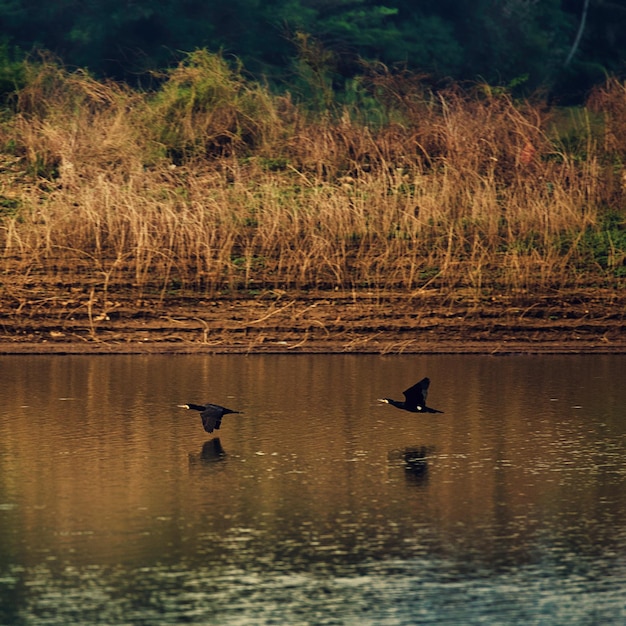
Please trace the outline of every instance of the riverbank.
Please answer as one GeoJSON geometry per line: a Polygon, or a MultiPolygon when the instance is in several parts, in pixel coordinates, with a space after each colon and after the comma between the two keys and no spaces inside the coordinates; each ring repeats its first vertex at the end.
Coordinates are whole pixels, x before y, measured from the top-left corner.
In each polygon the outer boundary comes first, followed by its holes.
{"type": "Polygon", "coordinates": [[[375,90],[349,110],[317,112],[251,82],[218,56],[198,52],[167,75],[154,92],[137,91],[50,63],[29,67],[28,78],[0,127],[0,340],[3,353],[66,352],[140,353],[209,352],[473,352],[496,353],[623,351],[626,272],[626,146],[623,142],[623,84],[608,80],[580,111],[564,111],[539,101],[519,102],[508,95],[452,86],[433,92],[417,77],[381,75],[375,90]]]}
{"type": "Polygon", "coordinates": [[[109,354],[264,353],[417,353],[500,354],[626,353],[626,335],[624,331],[626,296],[612,291],[571,292],[540,296],[497,296],[481,300],[462,294],[446,297],[436,291],[425,290],[415,294],[322,292],[291,295],[285,292],[271,291],[253,296],[225,296],[213,298],[181,297],[176,298],[117,296],[105,301],[82,293],[3,299],[0,303],[0,354],[109,354]]]}

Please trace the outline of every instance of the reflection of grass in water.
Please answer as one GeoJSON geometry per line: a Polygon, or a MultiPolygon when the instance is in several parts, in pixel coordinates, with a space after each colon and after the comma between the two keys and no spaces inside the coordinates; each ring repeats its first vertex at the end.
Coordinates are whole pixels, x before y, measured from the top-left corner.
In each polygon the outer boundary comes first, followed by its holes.
{"type": "Polygon", "coordinates": [[[417,289],[430,285],[449,291],[464,288],[482,295],[493,290],[510,291],[578,286],[616,286],[625,274],[624,216],[617,208],[605,216],[604,206],[620,207],[625,196],[620,163],[626,147],[619,143],[615,115],[621,111],[622,86],[610,82],[593,96],[593,125],[577,115],[562,138],[549,138],[546,111],[538,105],[515,103],[506,94],[471,93],[451,88],[433,95],[417,82],[406,79],[402,93],[397,90],[399,78],[381,72],[370,82],[367,103],[377,102],[389,121],[372,128],[359,120],[362,111],[312,116],[285,96],[276,96],[217,57],[200,50],[164,77],[156,93],[140,93],[116,84],[96,81],[83,72],[70,73],[50,62],[28,67],[26,84],[17,97],[17,112],[3,123],[4,146],[13,154],[4,167],[9,183],[0,203],[3,270],[27,276],[39,273],[67,285],[87,278],[104,291],[121,284],[162,293],[270,288],[417,289]],[[600,146],[598,126],[615,139],[600,146]]]}

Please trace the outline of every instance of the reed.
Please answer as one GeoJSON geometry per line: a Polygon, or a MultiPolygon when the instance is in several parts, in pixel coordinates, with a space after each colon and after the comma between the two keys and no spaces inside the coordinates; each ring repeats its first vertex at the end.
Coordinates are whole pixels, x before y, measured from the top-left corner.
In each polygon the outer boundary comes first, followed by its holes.
{"type": "MultiPolygon", "coordinates": [[[[198,51],[164,77],[158,90],[144,94],[114,83],[96,81],[83,71],[69,72],[50,60],[28,67],[28,80],[1,128],[4,179],[0,196],[0,247],[3,274],[69,286],[89,284],[103,290],[128,289],[141,292],[212,294],[243,289],[364,289],[416,291],[433,286],[449,294],[462,288],[478,295],[589,286],[622,285],[626,272],[624,145],[619,142],[626,106],[626,91],[621,83],[610,81],[590,99],[589,114],[603,119],[598,131],[586,123],[574,127],[579,139],[575,147],[553,132],[555,112],[542,104],[520,103],[486,89],[429,91],[414,77],[382,74],[363,82],[369,101],[375,96],[383,123],[371,125],[371,111],[354,109],[314,115],[293,101],[243,77],[242,68],[229,66],[221,57],[198,51]]],[[[20,282],[4,281],[5,290],[20,282]]]]}

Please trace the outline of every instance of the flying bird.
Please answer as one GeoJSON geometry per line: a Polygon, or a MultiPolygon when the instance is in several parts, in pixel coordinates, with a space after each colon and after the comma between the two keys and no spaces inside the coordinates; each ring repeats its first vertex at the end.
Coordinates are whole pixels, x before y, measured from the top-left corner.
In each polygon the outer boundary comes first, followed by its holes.
{"type": "Polygon", "coordinates": [[[405,399],[404,401],[400,401],[382,397],[379,401],[390,404],[397,408],[411,412],[420,413],[442,413],[444,412],[427,406],[426,403],[430,379],[427,376],[403,392],[405,399]]]}
{"type": "Polygon", "coordinates": [[[208,403],[201,405],[190,403],[189,404],[177,405],[181,408],[184,408],[199,411],[204,429],[206,432],[210,433],[220,428],[223,416],[227,414],[237,414],[242,412],[234,410],[216,404],[208,403]]]}

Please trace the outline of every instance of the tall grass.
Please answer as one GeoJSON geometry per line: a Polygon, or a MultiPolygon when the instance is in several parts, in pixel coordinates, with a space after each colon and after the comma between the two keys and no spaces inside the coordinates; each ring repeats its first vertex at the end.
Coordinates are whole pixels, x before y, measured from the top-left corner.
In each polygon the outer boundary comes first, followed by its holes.
{"type": "Polygon", "coordinates": [[[274,95],[265,86],[245,79],[242,68],[230,65],[220,56],[197,51],[159,80],[158,88],[144,94],[115,83],[97,81],[82,71],[70,72],[49,59],[28,67],[26,84],[1,128],[0,253],[5,289],[35,278],[68,286],[86,284],[107,290],[131,287],[136,291],[211,293],[244,289],[399,289],[409,293],[431,286],[451,292],[460,289],[481,293],[621,285],[626,275],[625,172],[626,145],[619,141],[625,123],[626,91],[623,84],[611,80],[594,94],[583,119],[593,115],[600,122],[570,124],[567,136],[554,131],[556,111],[539,104],[514,102],[509,96],[482,88],[429,91],[418,77],[375,72],[361,82],[363,105],[314,115],[285,95],[274,95]],[[382,122],[371,124],[373,102],[382,122]]]}

